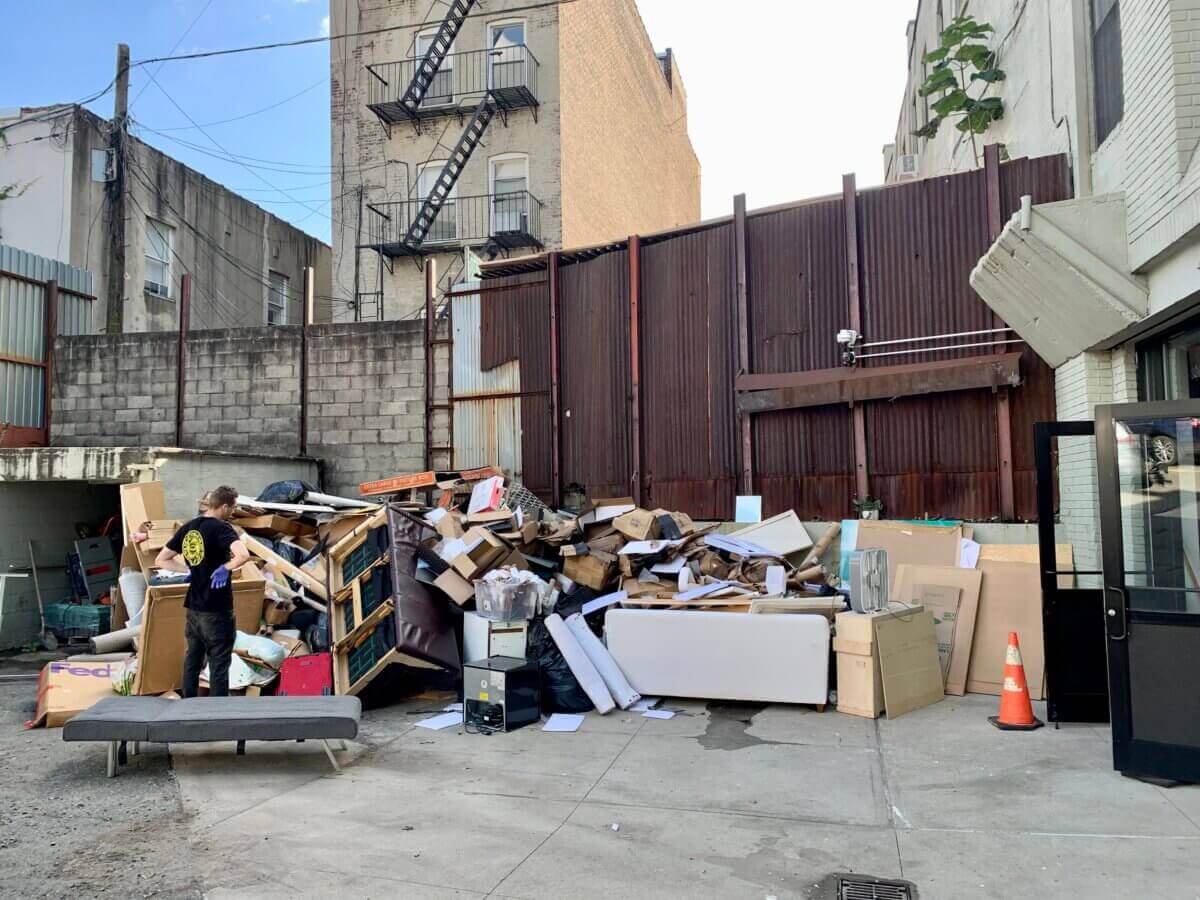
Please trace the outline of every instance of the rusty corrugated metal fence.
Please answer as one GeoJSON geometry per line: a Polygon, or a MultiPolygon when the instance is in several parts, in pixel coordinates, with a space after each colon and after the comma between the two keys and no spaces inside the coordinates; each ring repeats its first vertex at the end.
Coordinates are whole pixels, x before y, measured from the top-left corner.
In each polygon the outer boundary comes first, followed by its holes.
{"type": "MultiPolygon", "coordinates": [[[[592,496],[632,494],[645,505],[679,509],[701,518],[728,518],[748,473],[768,515],[793,507],[803,518],[834,519],[852,514],[861,478],[891,517],[1036,518],[1032,423],[1054,418],[1053,372],[1026,347],[1022,351],[1020,387],[960,390],[860,403],[857,415],[845,404],[761,412],[750,415],[749,460],[745,456],[735,385],[739,372],[739,322],[746,321],[747,374],[779,374],[835,369],[841,364],[835,333],[856,323],[869,341],[917,338],[1004,326],[968,285],[971,269],[1026,193],[1038,204],[1071,197],[1071,179],[1065,155],[1000,164],[993,149],[984,170],[856,192],[851,178],[843,195],[783,206],[599,247],[547,254],[486,267],[481,313],[481,362],[484,368],[520,361],[522,466],[527,486],[552,500],[570,483],[582,484],[592,496]]],[[[938,360],[995,352],[988,348],[924,353],[915,359],[938,360]]],[[[904,360],[861,360],[863,370],[904,360]]]]}
{"type": "Polygon", "coordinates": [[[89,333],[92,300],[91,272],[0,244],[0,447],[48,445],[49,418],[47,413],[51,367],[52,334],[73,335],[89,333]]]}

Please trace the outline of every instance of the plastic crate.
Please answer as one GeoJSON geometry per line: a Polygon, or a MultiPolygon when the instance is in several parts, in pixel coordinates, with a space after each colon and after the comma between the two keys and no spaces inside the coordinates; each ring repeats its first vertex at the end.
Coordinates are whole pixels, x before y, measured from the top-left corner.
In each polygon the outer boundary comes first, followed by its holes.
{"type": "Polygon", "coordinates": [[[47,605],[44,609],[46,628],[62,639],[87,638],[106,633],[110,630],[111,620],[111,607],[106,605],[84,605],[73,603],[57,603],[47,605]]]}
{"type": "Polygon", "coordinates": [[[349,684],[353,685],[394,648],[394,641],[391,631],[392,622],[390,617],[383,620],[367,640],[357,647],[347,653],[347,673],[349,684]]]}

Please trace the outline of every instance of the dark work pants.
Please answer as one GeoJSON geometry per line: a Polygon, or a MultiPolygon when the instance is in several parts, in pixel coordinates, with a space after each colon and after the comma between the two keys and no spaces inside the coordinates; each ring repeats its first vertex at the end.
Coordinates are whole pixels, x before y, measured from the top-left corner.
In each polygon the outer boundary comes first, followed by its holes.
{"type": "Polygon", "coordinates": [[[209,668],[209,696],[229,696],[229,669],[236,631],[235,617],[232,611],[207,612],[188,609],[185,631],[187,645],[183,673],[183,697],[188,698],[198,696],[199,677],[207,656],[209,668]]]}

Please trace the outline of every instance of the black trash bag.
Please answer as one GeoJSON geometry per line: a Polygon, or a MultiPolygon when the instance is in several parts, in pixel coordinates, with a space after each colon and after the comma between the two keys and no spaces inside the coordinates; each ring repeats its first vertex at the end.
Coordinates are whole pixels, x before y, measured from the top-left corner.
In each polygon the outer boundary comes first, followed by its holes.
{"type": "Polygon", "coordinates": [[[316,491],[316,488],[300,480],[286,480],[270,484],[256,497],[257,501],[276,503],[300,503],[309,491],[316,491]]]}
{"type": "Polygon", "coordinates": [[[316,621],[303,632],[305,640],[314,654],[328,651],[330,647],[328,614],[319,612],[316,621]]]}
{"type": "Polygon", "coordinates": [[[542,619],[537,619],[529,628],[526,655],[528,659],[536,661],[539,666],[542,711],[549,713],[583,713],[593,709],[593,703],[580,685],[554,641],[542,619]]]}

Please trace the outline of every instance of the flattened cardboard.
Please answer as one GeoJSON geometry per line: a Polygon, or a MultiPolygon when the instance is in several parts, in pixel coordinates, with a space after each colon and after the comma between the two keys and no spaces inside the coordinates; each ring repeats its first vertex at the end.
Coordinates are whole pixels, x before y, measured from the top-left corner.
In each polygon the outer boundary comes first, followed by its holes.
{"type": "Polygon", "coordinates": [[[28,727],[59,727],[100,700],[112,696],[117,696],[112,687],[112,675],[122,666],[122,660],[88,661],[74,661],[67,659],[50,663],[42,670],[38,682],[36,712],[28,727]]]}
{"type": "Polygon", "coordinates": [[[898,612],[887,611],[865,614],[853,612],[838,612],[835,618],[836,635],[831,644],[836,654],[838,694],[837,707],[838,712],[870,718],[877,718],[885,709],[878,651],[875,641],[875,625],[880,620],[900,614],[910,617],[921,609],[911,609],[898,612]]]}
{"type": "Polygon", "coordinates": [[[564,574],[572,581],[595,590],[602,590],[607,587],[615,572],[615,566],[613,562],[606,561],[593,552],[589,555],[569,557],[564,560],[564,574]]]}
{"type": "Polygon", "coordinates": [[[944,699],[943,681],[938,656],[933,615],[928,610],[910,615],[896,615],[880,619],[875,624],[875,635],[887,718],[891,719],[944,699]]]}
{"type": "MultiPolygon", "coordinates": [[[[1038,544],[988,544],[981,546],[980,559],[984,560],[1031,563],[1040,565],[1040,553],[1038,544]]],[[[1056,569],[1067,574],[1058,575],[1058,587],[1066,589],[1074,588],[1074,577],[1071,573],[1074,568],[1073,545],[1064,543],[1055,545],[1056,569]]]]}
{"type": "Polygon", "coordinates": [[[935,630],[939,660],[944,684],[948,675],[955,629],[962,592],[960,588],[940,585],[923,584],[915,587],[914,592],[919,600],[934,617],[935,630]]]}
{"type": "Polygon", "coordinates": [[[814,544],[794,510],[788,510],[763,521],[733,532],[736,537],[759,545],[782,556],[808,549],[814,544]]]}
{"type": "Polygon", "coordinates": [[[855,549],[884,549],[887,553],[890,578],[890,590],[895,590],[898,567],[903,564],[915,565],[956,566],[959,556],[962,526],[927,526],[898,522],[863,520],[858,523],[855,549]]]}
{"type": "Polygon", "coordinates": [[[619,516],[637,509],[637,505],[632,497],[622,497],[618,498],[598,498],[593,500],[578,517],[579,526],[588,526],[611,522],[619,516]]]}
{"type": "MultiPolygon", "coordinates": [[[[961,696],[966,692],[968,671],[975,634],[983,577],[982,570],[960,568],[956,566],[927,566],[901,565],[897,570],[893,599],[903,603],[920,603],[918,588],[924,585],[947,586],[961,590],[951,646],[945,688],[947,694],[961,696]]],[[[935,619],[945,611],[934,609],[935,619]]]]}
{"type": "Polygon", "coordinates": [[[982,588],[966,686],[967,692],[1000,695],[1003,683],[1003,671],[1009,631],[1018,632],[1025,673],[1032,700],[1044,700],[1044,655],[1042,597],[1038,564],[981,559],[979,565],[983,575],[982,588]]]}
{"type": "Polygon", "coordinates": [[[120,485],[120,501],[125,543],[129,543],[131,534],[143,523],[147,521],[166,519],[164,485],[160,482],[155,481],[120,485]]]}

